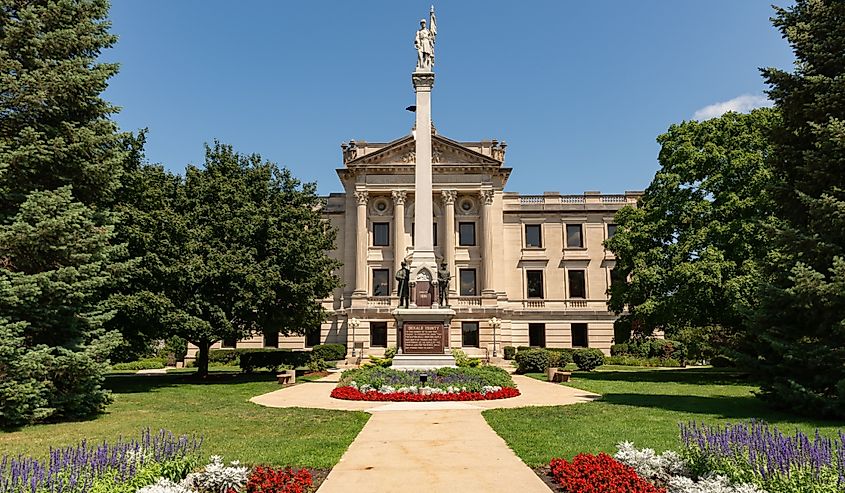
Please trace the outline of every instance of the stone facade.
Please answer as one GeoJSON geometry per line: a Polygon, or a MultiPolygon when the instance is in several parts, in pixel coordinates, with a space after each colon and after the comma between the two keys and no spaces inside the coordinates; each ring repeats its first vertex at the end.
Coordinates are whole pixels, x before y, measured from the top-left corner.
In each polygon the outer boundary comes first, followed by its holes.
{"type": "MultiPolygon", "coordinates": [[[[502,356],[503,346],[596,347],[608,353],[612,343],[614,314],[607,311],[607,292],[615,259],[602,244],[613,231],[613,216],[622,206],[635,204],[640,192],[606,195],[595,191],[573,196],[547,192],[542,195],[522,195],[504,190],[512,169],[505,166],[506,143],[497,141],[457,142],[436,134],[432,135],[432,224],[437,262],[445,259],[452,273],[450,304],[456,313],[450,327],[450,346],[476,356],[502,356]]],[[[342,145],[343,168],[336,170],[345,191],[326,198],[325,217],[337,230],[337,248],[331,254],[344,263],[339,273],[346,285],[322,302],[330,317],[311,337],[254,337],[237,343],[237,347],[264,347],[305,348],[316,343],[340,343],[376,356],[397,343],[396,323],[391,312],[398,304],[394,275],[401,261],[412,254],[414,219],[415,142],[413,133],[389,143],[351,141],[342,145]]]]}

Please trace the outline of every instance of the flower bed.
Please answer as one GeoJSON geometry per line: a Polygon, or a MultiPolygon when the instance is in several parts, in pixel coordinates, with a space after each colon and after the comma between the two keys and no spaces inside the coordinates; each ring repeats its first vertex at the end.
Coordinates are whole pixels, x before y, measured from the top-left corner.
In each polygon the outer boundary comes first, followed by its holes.
{"type": "Polygon", "coordinates": [[[598,455],[584,454],[577,454],[571,462],[561,459],[552,459],[550,467],[552,478],[568,493],[666,493],[665,489],[656,487],[636,474],[634,469],[615,460],[604,452],[598,455]]]}
{"type": "Polygon", "coordinates": [[[430,371],[403,371],[379,367],[361,368],[344,372],[336,388],[332,391],[331,396],[338,399],[376,401],[409,401],[413,402],[432,401],[466,401],[500,399],[518,396],[519,392],[516,388],[512,378],[505,370],[491,366],[483,366],[474,368],[442,368],[430,371]]]}
{"type": "Polygon", "coordinates": [[[382,392],[374,390],[363,392],[356,388],[347,386],[348,387],[338,387],[332,390],[331,397],[346,400],[381,401],[417,402],[436,401],[468,401],[501,399],[515,397],[520,394],[518,390],[510,387],[500,388],[493,388],[486,393],[478,392],[467,392],[461,391],[455,392],[435,391],[440,390],[426,387],[418,388],[416,393],[412,390],[405,392],[382,392]]]}

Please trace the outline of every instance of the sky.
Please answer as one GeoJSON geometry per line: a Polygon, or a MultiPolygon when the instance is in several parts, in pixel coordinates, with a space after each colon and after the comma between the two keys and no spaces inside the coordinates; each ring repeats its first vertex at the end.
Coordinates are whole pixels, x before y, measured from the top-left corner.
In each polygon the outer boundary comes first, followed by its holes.
{"type": "MultiPolygon", "coordinates": [[[[590,190],[614,193],[647,188],[658,167],[656,137],[674,123],[717,116],[726,110],[746,111],[768,103],[759,67],[791,68],[793,59],[789,46],[771,24],[772,0],[504,1],[452,1],[435,4],[437,19],[432,117],[439,134],[458,141],[494,139],[508,142],[506,165],[514,169],[505,190],[531,194],[553,191],[568,194],[590,190]]],[[[102,54],[102,60],[121,64],[103,97],[123,109],[114,117],[123,130],[148,129],[146,159],[181,174],[188,164],[202,165],[205,145],[215,139],[289,168],[301,181],[316,181],[321,195],[343,190],[334,169],[342,167],[340,143],[353,139],[384,143],[409,134],[415,116],[404,108],[415,103],[411,77],[416,61],[413,39],[421,17],[428,18],[429,1],[321,1],[113,0],[110,19],[119,43],[102,54]]]]}

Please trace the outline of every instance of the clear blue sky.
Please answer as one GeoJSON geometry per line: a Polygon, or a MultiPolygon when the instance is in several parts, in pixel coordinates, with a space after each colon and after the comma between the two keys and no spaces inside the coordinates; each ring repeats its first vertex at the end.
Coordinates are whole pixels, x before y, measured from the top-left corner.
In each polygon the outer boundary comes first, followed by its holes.
{"type": "MultiPolygon", "coordinates": [[[[455,1],[437,3],[436,82],[432,98],[433,118],[440,134],[458,140],[500,139],[509,143],[506,164],[515,168],[506,190],[524,193],[640,190],[647,186],[657,168],[657,136],[673,123],[691,119],[704,107],[746,95],[751,102],[766,89],[757,67],[791,67],[792,53],[768,20],[772,13],[769,0],[627,1],[585,1],[558,0],[525,2],[455,1]]],[[[409,133],[414,116],[403,108],[414,103],[410,76],[415,64],[413,37],[420,18],[427,15],[430,1],[335,2],[114,0],[111,13],[113,32],[121,38],[102,58],[122,64],[104,97],[124,109],[115,117],[123,129],[149,128],[147,158],[177,172],[203,161],[203,143],[218,139],[242,152],[255,153],[291,169],[299,179],[318,182],[320,194],[342,190],[334,170],[342,165],[339,144],[350,139],[389,141],[409,133]]]]}

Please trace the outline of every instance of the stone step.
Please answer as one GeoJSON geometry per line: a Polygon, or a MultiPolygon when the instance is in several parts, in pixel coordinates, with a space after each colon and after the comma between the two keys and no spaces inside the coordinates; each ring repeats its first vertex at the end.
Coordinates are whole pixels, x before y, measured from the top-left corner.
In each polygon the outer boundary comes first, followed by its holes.
{"type": "Polygon", "coordinates": [[[391,368],[402,370],[411,370],[434,369],[444,367],[456,367],[456,363],[454,357],[450,355],[420,355],[398,354],[394,356],[391,368]]]}

